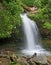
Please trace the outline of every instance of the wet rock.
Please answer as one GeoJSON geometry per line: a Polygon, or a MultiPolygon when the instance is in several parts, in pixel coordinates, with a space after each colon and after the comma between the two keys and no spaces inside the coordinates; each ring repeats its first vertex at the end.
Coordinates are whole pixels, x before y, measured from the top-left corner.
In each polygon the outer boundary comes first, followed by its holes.
{"type": "Polygon", "coordinates": [[[6,58],[2,58],[4,57],[0,58],[0,65],[10,65],[10,60],[6,58]]]}
{"type": "Polygon", "coordinates": [[[36,63],[32,61],[27,62],[30,64],[28,65],[36,65],[36,63]]]}
{"type": "Polygon", "coordinates": [[[48,65],[51,65],[51,63],[48,62],[48,65]]]}
{"type": "Polygon", "coordinates": [[[12,51],[6,51],[7,55],[9,56],[11,61],[16,62],[17,62],[18,56],[12,51]]]}
{"type": "Polygon", "coordinates": [[[47,60],[46,56],[42,55],[38,56],[35,57],[30,59],[31,62],[35,62],[36,64],[47,65],[47,60]]]}
{"type": "Polygon", "coordinates": [[[38,57],[36,53],[30,57],[24,56],[18,56],[12,51],[6,51],[1,53],[0,54],[0,65],[9,65],[10,64],[10,60],[11,61],[21,64],[19,65],[51,65],[51,57],[47,57],[44,55],[38,55],[38,57]]]}
{"type": "Polygon", "coordinates": [[[50,65],[51,63],[51,56],[47,57],[47,60],[50,65]]]}
{"type": "Polygon", "coordinates": [[[17,60],[17,62],[21,63],[21,65],[29,65],[29,63],[25,60],[27,59],[23,57],[19,57],[17,60]]]}
{"type": "Polygon", "coordinates": [[[1,59],[2,57],[5,58],[9,58],[11,61],[16,62],[18,57],[13,51],[1,51],[0,56],[1,59]]]}

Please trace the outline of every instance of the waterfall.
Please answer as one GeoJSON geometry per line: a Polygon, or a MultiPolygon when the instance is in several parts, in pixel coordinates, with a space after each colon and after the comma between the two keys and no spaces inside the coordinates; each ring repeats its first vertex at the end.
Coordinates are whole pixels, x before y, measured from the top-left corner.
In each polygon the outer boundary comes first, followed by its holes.
{"type": "Polygon", "coordinates": [[[26,46],[25,44],[25,49],[22,50],[22,52],[28,55],[32,55],[34,53],[44,53],[42,52],[46,49],[43,49],[41,45],[40,46],[41,42],[40,37],[37,25],[36,25],[35,21],[32,20],[28,18],[27,14],[21,14],[21,18],[23,23],[23,31],[24,29],[25,38],[26,42],[25,40],[26,46]]]}

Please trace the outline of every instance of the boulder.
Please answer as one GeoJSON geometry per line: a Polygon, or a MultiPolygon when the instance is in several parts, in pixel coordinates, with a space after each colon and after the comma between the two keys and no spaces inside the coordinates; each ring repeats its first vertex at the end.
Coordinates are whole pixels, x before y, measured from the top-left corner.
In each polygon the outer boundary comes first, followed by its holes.
{"type": "Polygon", "coordinates": [[[51,56],[47,57],[47,60],[50,65],[51,63],[51,56]]]}
{"type": "Polygon", "coordinates": [[[0,65],[10,65],[10,60],[7,58],[5,58],[1,57],[0,60],[0,65]]]}
{"type": "Polygon", "coordinates": [[[14,62],[17,62],[18,56],[12,51],[6,51],[7,56],[9,56],[10,60],[14,62]]]}
{"type": "Polygon", "coordinates": [[[4,57],[2,58],[7,58],[14,62],[18,62],[17,61],[18,56],[12,51],[1,51],[0,56],[0,58],[4,57]]]}
{"type": "Polygon", "coordinates": [[[47,60],[46,56],[42,55],[38,56],[35,57],[30,59],[31,62],[35,62],[36,64],[47,65],[47,60]]]}
{"type": "Polygon", "coordinates": [[[27,59],[23,57],[19,57],[17,60],[17,62],[21,63],[21,65],[29,65],[29,63],[25,60],[27,59]]]}
{"type": "Polygon", "coordinates": [[[32,61],[27,62],[30,64],[28,65],[36,65],[36,63],[32,61]]]}

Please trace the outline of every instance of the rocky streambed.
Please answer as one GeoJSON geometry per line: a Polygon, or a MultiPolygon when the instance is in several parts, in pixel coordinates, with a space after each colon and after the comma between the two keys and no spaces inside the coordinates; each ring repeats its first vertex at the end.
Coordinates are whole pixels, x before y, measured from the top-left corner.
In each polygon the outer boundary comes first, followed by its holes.
{"type": "Polygon", "coordinates": [[[15,53],[16,52],[10,51],[0,51],[0,65],[10,65],[11,62],[18,63],[20,64],[18,65],[51,65],[51,56],[39,55],[36,54],[36,53],[30,57],[31,56],[20,56],[15,53]]]}

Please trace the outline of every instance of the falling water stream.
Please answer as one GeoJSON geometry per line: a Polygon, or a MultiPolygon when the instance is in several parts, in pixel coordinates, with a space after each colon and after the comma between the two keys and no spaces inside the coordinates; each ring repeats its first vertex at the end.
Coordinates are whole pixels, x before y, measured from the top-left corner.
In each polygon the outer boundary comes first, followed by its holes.
{"type": "Polygon", "coordinates": [[[37,25],[36,25],[35,21],[32,21],[32,20],[28,18],[27,14],[21,14],[21,18],[23,23],[23,29],[25,36],[25,38],[26,42],[25,40],[26,46],[25,44],[25,49],[22,50],[22,54],[23,53],[27,55],[31,55],[35,53],[46,53],[45,49],[42,48],[40,36],[37,25]]]}

